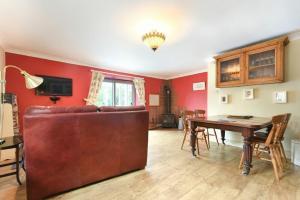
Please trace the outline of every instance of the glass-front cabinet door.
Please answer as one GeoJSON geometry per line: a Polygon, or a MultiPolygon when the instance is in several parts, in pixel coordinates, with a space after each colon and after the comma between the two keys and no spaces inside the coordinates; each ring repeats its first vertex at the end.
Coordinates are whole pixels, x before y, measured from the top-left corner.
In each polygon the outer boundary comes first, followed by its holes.
{"type": "Polygon", "coordinates": [[[241,55],[237,55],[223,58],[218,60],[217,63],[217,85],[218,87],[227,86],[234,86],[242,83],[243,82],[243,78],[242,67],[243,58],[242,53],[241,55]]]}
{"type": "Polygon", "coordinates": [[[278,59],[281,57],[277,56],[277,52],[278,54],[277,46],[273,46],[269,47],[263,48],[256,50],[250,51],[246,53],[246,82],[249,83],[263,83],[274,82],[274,80],[280,79],[281,74],[280,73],[278,69],[278,64],[279,66],[278,59]]]}
{"type": "Polygon", "coordinates": [[[226,52],[222,54],[215,56],[216,62],[216,87],[232,87],[241,86],[263,84],[278,83],[284,81],[284,55],[285,47],[288,43],[288,37],[284,36],[278,38],[248,46],[238,49],[226,52]]]}

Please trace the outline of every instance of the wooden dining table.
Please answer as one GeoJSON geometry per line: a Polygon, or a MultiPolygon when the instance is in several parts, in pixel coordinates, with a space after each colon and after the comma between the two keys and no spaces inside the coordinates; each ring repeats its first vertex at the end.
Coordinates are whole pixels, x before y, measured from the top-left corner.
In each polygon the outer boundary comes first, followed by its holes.
{"type": "Polygon", "coordinates": [[[201,127],[212,128],[221,130],[221,135],[223,144],[225,144],[225,131],[240,132],[244,139],[243,141],[244,163],[242,175],[248,175],[252,166],[252,154],[253,150],[252,149],[251,140],[253,136],[255,131],[265,128],[269,129],[272,127],[271,118],[256,117],[252,117],[247,119],[241,117],[239,118],[235,117],[233,118],[229,118],[228,115],[218,115],[216,116],[209,116],[205,118],[193,118],[189,119],[191,126],[191,136],[190,140],[192,151],[193,156],[196,156],[195,152],[196,140],[197,135],[196,134],[196,129],[198,126],[201,127]]]}

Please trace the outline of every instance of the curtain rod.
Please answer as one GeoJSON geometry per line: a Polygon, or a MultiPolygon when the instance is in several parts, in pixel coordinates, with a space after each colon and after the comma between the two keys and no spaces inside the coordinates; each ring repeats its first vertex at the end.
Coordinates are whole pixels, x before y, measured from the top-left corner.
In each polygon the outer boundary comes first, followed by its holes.
{"type": "Polygon", "coordinates": [[[145,78],[139,77],[138,77],[127,75],[120,74],[109,72],[107,72],[99,70],[91,70],[93,73],[93,71],[100,72],[104,74],[113,75],[118,76],[132,78],[143,79],[145,78]]]}

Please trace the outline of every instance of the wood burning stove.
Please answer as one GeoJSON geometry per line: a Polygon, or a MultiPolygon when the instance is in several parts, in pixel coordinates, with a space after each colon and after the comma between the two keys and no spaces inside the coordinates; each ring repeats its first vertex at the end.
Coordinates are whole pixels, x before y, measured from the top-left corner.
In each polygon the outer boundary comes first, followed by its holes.
{"type": "Polygon", "coordinates": [[[168,85],[164,87],[165,103],[165,112],[166,113],[162,114],[162,127],[165,128],[173,128],[177,127],[176,122],[175,115],[173,114],[171,114],[171,90],[168,85]]]}

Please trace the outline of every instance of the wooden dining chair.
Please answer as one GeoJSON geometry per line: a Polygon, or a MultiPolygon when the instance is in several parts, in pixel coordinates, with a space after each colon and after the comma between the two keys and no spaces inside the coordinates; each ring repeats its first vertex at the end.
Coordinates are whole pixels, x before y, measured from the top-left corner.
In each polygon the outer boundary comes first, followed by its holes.
{"type": "MultiPolygon", "coordinates": [[[[197,137],[196,138],[196,144],[198,147],[198,153],[200,156],[199,147],[199,141],[204,141],[206,145],[208,151],[210,148],[208,132],[207,134],[204,127],[199,127],[199,126],[195,129],[197,137]]],[[[195,117],[200,118],[205,118],[205,110],[195,110],[195,117]]]]}
{"type": "MultiPolygon", "coordinates": [[[[276,179],[279,181],[283,168],[283,158],[280,151],[280,143],[281,143],[280,139],[284,134],[288,119],[291,116],[288,114],[284,114],[282,115],[278,115],[273,117],[272,120],[272,128],[267,138],[263,138],[256,136],[255,135],[252,139],[252,150],[256,152],[255,153],[254,155],[258,158],[262,160],[271,161],[272,163],[276,179]],[[263,156],[263,154],[269,154],[269,158],[263,156]]],[[[242,153],[239,168],[243,168],[242,167],[244,160],[244,153],[242,153]]]]}
{"type": "Polygon", "coordinates": [[[184,133],[184,137],[182,142],[181,149],[183,149],[184,144],[186,140],[186,138],[191,132],[190,122],[187,120],[194,117],[195,115],[194,111],[186,110],[185,112],[184,110],[183,117],[183,123],[184,133]]]}
{"type": "MultiPolygon", "coordinates": [[[[278,140],[279,139],[280,154],[283,160],[284,160],[284,164],[286,164],[288,162],[283,145],[282,143],[284,139],[283,135],[285,132],[289,121],[291,117],[291,113],[287,113],[286,115],[285,113],[286,117],[284,123],[282,127],[282,129],[281,133],[283,133],[279,136],[278,140]]],[[[257,132],[256,131],[255,136],[262,138],[265,138],[266,139],[269,133],[267,132],[257,132]]],[[[257,144],[257,149],[259,146],[259,144],[257,144]]]]}
{"type": "Polygon", "coordinates": [[[280,154],[283,159],[286,165],[287,161],[288,163],[284,148],[282,143],[284,139],[284,134],[286,130],[288,123],[291,117],[291,113],[287,113],[286,116],[286,118],[282,129],[283,129],[281,133],[282,134],[278,136],[280,148],[280,154]]]}
{"type": "MultiPolygon", "coordinates": [[[[213,134],[210,134],[209,132],[209,128],[206,128],[206,133],[207,131],[206,135],[208,147],[209,150],[210,146],[210,140],[209,136],[214,136],[219,147],[219,143],[216,131],[217,130],[213,129],[213,134]]],[[[195,110],[195,116],[201,118],[205,118],[205,110],[195,110]]]]}

